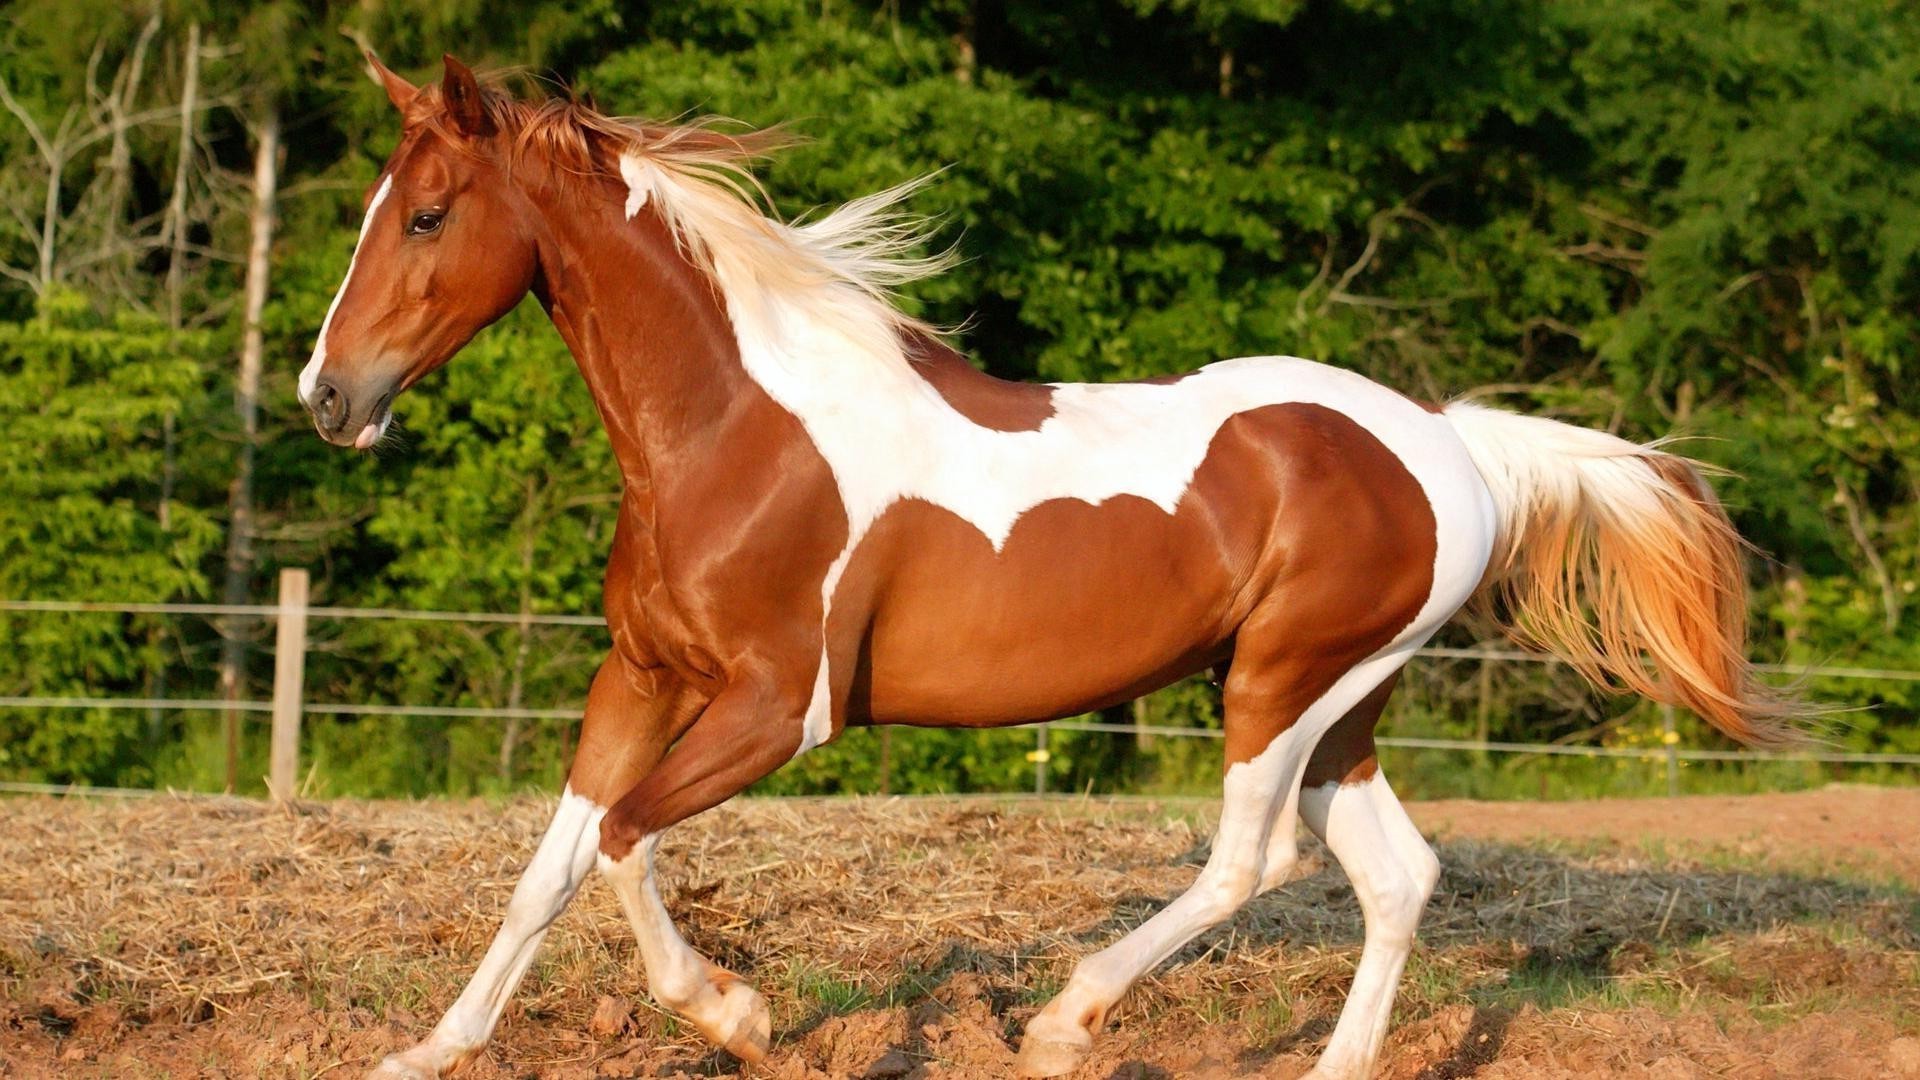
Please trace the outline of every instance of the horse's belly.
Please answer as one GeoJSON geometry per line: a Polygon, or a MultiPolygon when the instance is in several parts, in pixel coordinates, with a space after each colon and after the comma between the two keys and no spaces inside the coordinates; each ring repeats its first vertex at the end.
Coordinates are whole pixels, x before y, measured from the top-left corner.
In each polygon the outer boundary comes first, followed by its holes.
{"type": "Polygon", "coordinates": [[[856,722],[933,726],[984,727],[1074,716],[1126,701],[1225,660],[1229,650],[1223,642],[1189,642],[1186,649],[1170,649],[1146,662],[1132,664],[1116,661],[1106,647],[1114,643],[1063,634],[1015,656],[986,649],[961,648],[931,667],[912,654],[875,650],[872,677],[866,680],[866,701],[850,700],[849,717],[856,722]]]}
{"type": "Polygon", "coordinates": [[[982,532],[951,512],[919,499],[898,503],[882,515],[850,564],[844,587],[869,596],[837,595],[834,608],[871,611],[848,703],[849,719],[896,723],[986,725],[1070,715],[1129,698],[1224,659],[1258,576],[1272,567],[1268,547],[1279,489],[1267,462],[1218,446],[1172,515],[1143,498],[1122,495],[1095,505],[1069,498],[1044,502],[1022,515],[998,552],[982,532]]]}
{"type": "Polygon", "coordinates": [[[1146,536],[1065,526],[1091,509],[1085,503],[1060,503],[1041,508],[1037,522],[1059,521],[1060,532],[1023,544],[1021,525],[997,559],[984,540],[943,544],[902,566],[876,610],[849,703],[850,716],[891,723],[987,725],[1071,715],[1130,698],[1224,658],[1233,620],[1232,569],[1218,550],[1194,549],[1177,553],[1162,542],[1172,530],[1166,515],[1149,504],[1110,508],[1104,520],[1139,519],[1146,536]],[[1144,525],[1150,515],[1162,519],[1156,527],[1144,525]]]}

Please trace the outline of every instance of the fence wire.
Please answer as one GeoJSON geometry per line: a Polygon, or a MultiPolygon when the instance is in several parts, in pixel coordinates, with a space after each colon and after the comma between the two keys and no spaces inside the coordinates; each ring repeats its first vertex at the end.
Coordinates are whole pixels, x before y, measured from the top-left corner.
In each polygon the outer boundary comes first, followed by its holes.
{"type": "MultiPolygon", "coordinates": [[[[1411,737],[1378,737],[1381,747],[1438,751],[1668,761],[1725,761],[1920,766],[1920,753],[1810,751],[1789,753],[1683,748],[1669,744],[1650,748],[1611,747],[1585,744],[1528,743],[1411,737]]],[[[451,611],[424,609],[319,606],[303,608],[307,619],[366,620],[588,627],[606,626],[602,616],[451,611]]],[[[581,707],[525,708],[341,702],[300,702],[302,713],[326,716],[578,720],[583,714],[581,707]]],[[[0,599],[0,612],[146,614],[273,619],[282,613],[281,605],[14,600],[0,599]]],[[[0,695],[0,708],[119,709],[269,714],[272,701],[134,697],[0,695]]],[[[1046,731],[1217,739],[1224,737],[1222,729],[1061,720],[1031,725],[1042,748],[1046,731]]],[[[1827,665],[1755,664],[1756,670],[1802,678],[1831,678],[1888,682],[1920,682],[1920,671],[1827,665]]],[[[1417,657],[1480,662],[1563,664],[1558,658],[1517,649],[1433,647],[1418,650],[1417,657]]],[[[0,794],[81,794],[118,797],[164,794],[154,790],[0,781],[0,794]]]]}

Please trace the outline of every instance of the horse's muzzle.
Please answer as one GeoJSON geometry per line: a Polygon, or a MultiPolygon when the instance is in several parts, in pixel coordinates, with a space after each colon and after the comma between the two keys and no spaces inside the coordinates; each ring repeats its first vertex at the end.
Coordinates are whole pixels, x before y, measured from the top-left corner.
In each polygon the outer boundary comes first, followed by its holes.
{"type": "Polygon", "coordinates": [[[327,442],[337,446],[350,446],[362,450],[370,448],[384,432],[390,420],[390,406],[394,391],[391,387],[379,393],[355,392],[322,376],[303,400],[318,432],[327,442]]]}

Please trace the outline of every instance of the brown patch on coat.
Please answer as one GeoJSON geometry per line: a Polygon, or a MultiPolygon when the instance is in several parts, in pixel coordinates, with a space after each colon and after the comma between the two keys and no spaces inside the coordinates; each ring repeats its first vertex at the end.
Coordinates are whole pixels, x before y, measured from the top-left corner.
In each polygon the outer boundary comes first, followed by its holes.
{"type": "Polygon", "coordinates": [[[568,788],[602,808],[611,806],[659,763],[674,739],[678,738],[701,712],[706,700],[664,668],[639,668],[616,651],[605,660],[591,683],[577,747],[568,775],[568,788]]]}
{"type": "Polygon", "coordinates": [[[1013,432],[1037,430],[1054,412],[1050,385],[1003,380],[977,370],[963,356],[929,332],[910,330],[903,333],[903,348],[913,370],[934,388],[951,408],[977,425],[996,431],[1013,432]]]}
{"type": "MultiPolygon", "coordinates": [[[[1231,592],[1236,566],[1231,554],[1201,538],[1212,524],[1200,510],[1170,516],[1146,500],[1122,495],[1096,506],[1074,499],[1052,500],[1027,511],[997,554],[981,531],[947,509],[916,499],[895,504],[879,519],[850,563],[834,602],[830,636],[848,651],[834,674],[847,676],[848,715],[859,720],[927,726],[993,726],[1072,715],[1130,699],[1222,658],[1233,612],[1220,610],[1220,598],[1231,592]],[[1146,578],[1154,587],[1132,588],[1146,578]]],[[[1258,499],[1233,509],[1256,527],[1258,499]]]]}

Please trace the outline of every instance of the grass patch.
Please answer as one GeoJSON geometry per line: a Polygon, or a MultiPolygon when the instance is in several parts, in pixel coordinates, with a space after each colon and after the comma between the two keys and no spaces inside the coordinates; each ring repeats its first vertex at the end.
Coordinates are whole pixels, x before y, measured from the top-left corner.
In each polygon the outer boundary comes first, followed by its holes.
{"type": "Polygon", "coordinates": [[[858,982],[836,971],[801,959],[794,959],[789,962],[778,983],[803,1011],[809,1006],[825,1015],[834,1016],[849,1014],[874,1005],[878,998],[858,982]]]}

